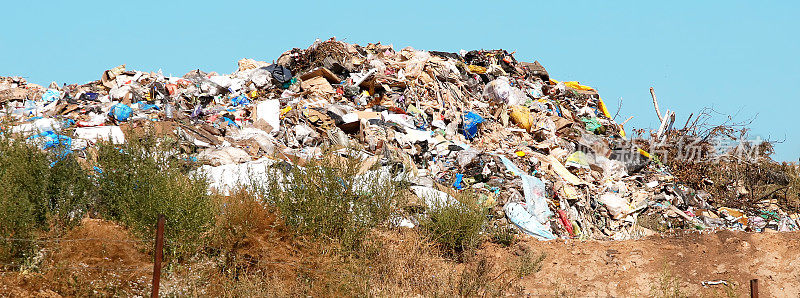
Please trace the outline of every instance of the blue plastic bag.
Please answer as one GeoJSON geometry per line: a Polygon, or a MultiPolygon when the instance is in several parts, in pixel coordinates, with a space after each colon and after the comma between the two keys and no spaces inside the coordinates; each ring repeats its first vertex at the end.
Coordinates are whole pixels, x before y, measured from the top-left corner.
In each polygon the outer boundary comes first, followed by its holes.
{"type": "Polygon", "coordinates": [[[481,116],[476,113],[471,111],[464,115],[464,136],[468,139],[474,138],[477,133],[477,125],[481,123],[485,120],[481,116]]]}
{"type": "Polygon", "coordinates": [[[160,108],[156,105],[154,104],[150,104],[144,101],[139,101],[138,104],[141,110],[146,111],[151,109],[160,110],[160,108]]]}
{"type": "Polygon", "coordinates": [[[69,148],[71,145],[72,138],[64,135],[60,135],[52,131],[46,131],[37,135],[33,135],[28,139],[44,138],[46,139],[42,145],[44,149],[54,148],[58,147],[62,147],[69,148]]]}
{"type": "Polygon", "coordinates": [[[111,110],[110,113],[117,121],[127,121],[133,112],[131,107],[121,103],[117,103],[119,104],[114,105],[111,110]]]}
{"type": "Polygon", "coordinates": [[[54,89],[48,89],[42,96],[42,100],[46,102],[50,102],[54,101],[59,100],[61,96],[59,91],[54,89]]]}
{"type": "Polygon", "coordinates": [[[226,117],[222,117],[222,119],[226,121],[229,125],[232,125],[238,128],[239,128],[239,125],[235,123],[236,122],[231,119],[226,117]]]}
{"type": "Polygon", "coordinates": [[[43,138],[45,139],[41,146],[45,149],[52,149],[56,153],[55,160],[50,163],[50,167],[56,166],[55,164],[64,159],[67,155],[71,153],[71,146],[72,138],[64,135],[60,135],[52,131],[46,131],[36,135],[34,135],[28,138],[31,139],[43,138]]]}
{"type": "Polygon", "coordinates": [[[251,103],[248,97],[244,95],[239,95],[231,100],[231,102],[233,106],[246,105],[251,103]]]}
{"type": "Polygon", "coordinates": [[[454,187],[459,190],[463,188],[463,187],[461,184],[463,180],[463,174],[456,174],[454,183],[453,184],[454,187]]]}

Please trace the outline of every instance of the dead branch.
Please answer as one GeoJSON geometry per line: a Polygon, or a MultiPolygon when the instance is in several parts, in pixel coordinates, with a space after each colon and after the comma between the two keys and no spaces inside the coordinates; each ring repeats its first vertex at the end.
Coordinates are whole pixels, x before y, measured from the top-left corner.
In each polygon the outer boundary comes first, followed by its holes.
{"type": "Polygon", "coordinates": [[[689,122],[693,116],[694,114],[695,113],[691,113],[689,117],[687,119],[685,124],[684,125],[683,129],[684,131],[686,130],[689,123],[689,122]]]}
{"type": "Polygon", "coordinates": [[[654,106],[656,112],[659,120],[659,122],[663,122],[663,118],[660,112],[656,96],[653,87],[650,87],[650,91],[654,106]]]}
{"type": "Polygon", "coordinates": [[[631,116],[628,118],[620,124],[620,126],[624,126],[627,122],[633,118],[635,117],[633,116],[631,116]]]}
{"type": "Polygon", "coordinates": [[[612,120],[616,120],[616,118],[619,114],[621,110],[622,106],[622,99],[620,96],[618,103],[618,108],[612,120]]]}

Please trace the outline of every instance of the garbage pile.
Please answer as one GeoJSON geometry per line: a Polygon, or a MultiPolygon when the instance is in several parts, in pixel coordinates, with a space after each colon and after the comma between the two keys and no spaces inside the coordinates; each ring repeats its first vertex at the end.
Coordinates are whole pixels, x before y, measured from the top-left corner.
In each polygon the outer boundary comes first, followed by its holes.
{"type": "MultiPolygon", "coordinates": [[[[753,213],[709,204],[709,194],[679,184],[667,166],[653,160],[649,153],[627,140],[624,128],[613,120],[596,89],[577,82],[562,82],[550,77],[542,64],[518,61],[506,50],[476,50],[453,53],[405,48],[400,50],[378,43],[361,46],[332,39],[314,42],[309,48],[286,51],[273,63],[248,59],[238,60],[238,70],[230,75],[194,70],[181,77],[130,70],[124,64],[100,73],[99,80],[83,84],[39,86],[18,78],[0,78],[0,105],[4,105],[2,116],[17,120],[11,131],[28,134],[47,150],[65,144],[69,151],[87,150],[100,140],[124,143],[126,132],[136,128],[154,126],[156,132],[180,139],[180,150],[202,162],[214,188],[226,189],[262,173],[277,160],[299,165],[322,154],[322,148],[359,148],[365,165],[401,164],[411,184],[410,190],[426,202],[452,199],[453,192],[475,190],[497,225],[512,225],[536,238],[629,239],[652,233],[661,224],[701,229],[718,228],[755,231],[770,230],[783,231],[798,230],[798,214],[789,214],[775,206],[753,213]],[[645,228],[645,218],[658,222],[645,228]]],[[[405,223],[413,227],[413,218],[405,223]]]]}

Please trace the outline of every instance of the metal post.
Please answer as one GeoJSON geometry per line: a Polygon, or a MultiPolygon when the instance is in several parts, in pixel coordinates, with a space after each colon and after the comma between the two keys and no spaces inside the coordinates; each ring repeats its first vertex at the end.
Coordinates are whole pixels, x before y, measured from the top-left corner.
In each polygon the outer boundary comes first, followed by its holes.
{"type": "Polygon", "coordinates": [[[759,297],[758,288],[758,279],[751,279],[750,282],[750,297],[753,298],[757,298],[759,297]]]}
{"type": "Polygon", "coordinates": [[[157,224],[156,237],[155,250],[154,255],[155,255],[153,271],[153,281],[151,297],[156,298],[159,296],[159,292],[161,269],[161,265],[163,254],[163,249],[165,216],[161,213],[158,218],[157,224]]]}

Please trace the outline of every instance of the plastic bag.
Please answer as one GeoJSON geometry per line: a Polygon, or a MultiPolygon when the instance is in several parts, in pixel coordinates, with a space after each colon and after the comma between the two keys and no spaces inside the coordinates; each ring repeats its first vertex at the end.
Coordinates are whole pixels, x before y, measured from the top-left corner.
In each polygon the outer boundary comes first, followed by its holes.
{"type": "Polygon", "coordinates": [[[242,94],[243,95],[240,95],[231,99],[231,104],[234,106],[246,105],[250,104],[251,101],[250,100],[246,95],[242,94]]]}
{"type": "Polygon", "coordinates": [[[540,240],[552,240],[557,238],[552,232],[549,227],[540,223],[535,217],[530,214],[522,204],[512,202],[504,205],[504,210],[508,219],[525,233],[533,236],[540,240]]]}
{"type": "Polygon", "coordinates": [[[519,127],[529,131],[534,124],[534,120],[531,114],[529,109],[519,105],[511,106],[511,111],[510,116],[513,122],[519,126],[519,127]]]}
{"type": "Polygon", "coordinates": [[[580,151],[577,151],[570,154],[565,163],[565,166],[579,168],[588,169],[589,167],[589,162],[587,156],[584,152],[580,151]]]}
{"type": "Polygon", "coordinates": [[[46,131],[36,135],[32,135],[29,139],[35,140],[41,138],[42,140],[42,148],[47,149],[60,147],[70,149],[72,142],[72,138],[64,135],[60,135],[52,131],[46,131]]]}
{"type": "Polygon", "coordinates": [[[275,64],[272,64],[264,68],[269,72],[271,76],[281,84],[285,84],[291,81],[292,77],[291,71],[287,68],[283,66],[275,64]]]}
{"type": "Polygon", "coordinates": [[[272,128],[272,132],[278,131],[280,128],[280,100],[267,100],[262,102],[258,103],[256,110],[256,118],[259,120],[263,120],[267,122],[272,128]]]}
{"type": "Polygon", "coordinates": [[[533,176],[527,175],[521,175],[524,194],[528,213],[534,216],[539,223],[544,224],[548,222],[550,218],[555,214],[550,210],[545,197],[545,185],[543,181],[533,176]]]}
{"type": "Polygon", "coordinates": [[[618,194],[608,192],[601,195],[598,201],[604,205],[613,219],[620,219],[624,217],[633,212],[633,208],[628,204],[627,200],[619,196],[618,194]]]}
{"type": "Polygon", "coordinates": [[[425,51],[418,51],[411,49],[402,49],[403,52],[409,51],[413,52],[413,56],[406,64],[404,68],[405,72],[405,76],[409,78],[415,78],[421,75],[424,71],[424,67],[425,65],[431,57],[429,53],[425,51]]]}
{"type": "Polygon", "coordinates": [[[250,155],[242,149],[234,147],[226,147],[218,149],[207,149],[200,152],[198,156],[198,160],[206,164],[213,166],[217,166],[229,164],[238,164],[251,161],[250,155]]]}
{"type": "Polygon", "coordinates": [[[105,140],[110,141],[114,144],[123,144],[125,141],[125,136],[123,132],[119,126],[99,126],[97,127],[82,127],[76,128],[75,133],[77,139],[86,140],[92,142],[96,142],[99,140],[105,140]]]}
{"type": "Polygon", "coordinates": [[[524,103],[527,98],[525,94],[522,90],[511,86],[507,77],[500,77],[488,83],[484,88],[483,97],[490,101],[492,101],[509,105],[520,105],[524,103]]]}
{"type": "Polygon", "coordinates": [[[595,157],[594,164],[602,168],[603,170],[603,176],[608,178],[619,179],[628,175],[625,164],[619,161],[609,159],[603,156],[597,155],[595,157]]]}
{"type": "Polygon", "coordinates": [[[477,133],[478,124],[482,123],[485,120],[481,116],[476,113],[471,111],[464,115],[464,136],[468,139],[474,138],[477,133]]]}
{"type": "Polygon", "coordinates": [[[593,117],[591,118],[581,118],[581,121],[585,123],[586,130],[594,133],[598,131],[602,126],[597,118],[593,117]]]}
{"type": "Polygon", "coordinates": [[[133,112],[131,107],[121,103],[117,103],[119,104],[114,105],[111,110],[110,113],[117,121],[127,121],[133,112]]]}
{"type": "Polygon", "coordinates": [[[595,91],[595,89],[591,87],[583,85],[576,81],[567,81],[569,82],[564,82],[564,85],[567,87],[572,88],[577,90],[588,91],[595,91]]]}
{"type": "Polygon", "coordinates": [[[59,100],[61,96],[59,91],[54,89],[48,89],[42,96],[42,100],[46,102],[50,102],[54,101],[59,100]]]}
{"type": "Polygon", "coordinates": [[[410,186],[411,191],[418,197],[424,201],[426,205],[430,208],[435,208],[449,204],[454,204],[459,202],[455,198],[444,192],[435,189],[430,187],[420,186],[410,186]]]}

